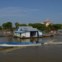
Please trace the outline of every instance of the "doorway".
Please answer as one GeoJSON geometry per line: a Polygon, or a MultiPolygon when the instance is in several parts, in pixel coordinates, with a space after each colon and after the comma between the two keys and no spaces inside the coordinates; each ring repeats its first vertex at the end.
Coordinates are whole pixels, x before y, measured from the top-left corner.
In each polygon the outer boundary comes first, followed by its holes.
{"type": "Polygon", "coordinates": [[[30,33],[30,37],[37,37],[37,34],[36,36],[37,32],[38,31],[31,31],[30,33]]]}

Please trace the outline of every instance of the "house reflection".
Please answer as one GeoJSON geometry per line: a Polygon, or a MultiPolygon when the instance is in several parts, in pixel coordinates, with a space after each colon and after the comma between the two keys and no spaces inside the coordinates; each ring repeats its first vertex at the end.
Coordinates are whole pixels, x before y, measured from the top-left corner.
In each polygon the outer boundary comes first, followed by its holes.
{"type": "Polygon", "coordinates": [[[30,42],[35,43],[39,43],[39,38],[34,38],[30,39],[30,42]]]}
{"type": "Polygon", "coordinates": [[[34,38],[26,39],[14,38],[8,37],[7,43],[10,44],[15,43],[16,44],[20,44],[24,43],[31,44],[35,43],[36,44],[38,43],[42,43],[42,38],[34,38]]]}

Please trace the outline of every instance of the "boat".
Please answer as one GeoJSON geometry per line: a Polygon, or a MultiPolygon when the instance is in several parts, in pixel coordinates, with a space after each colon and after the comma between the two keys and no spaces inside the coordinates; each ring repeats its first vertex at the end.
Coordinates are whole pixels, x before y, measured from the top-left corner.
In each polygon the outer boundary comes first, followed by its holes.
{"type": "Polygon", "coordinates": [[[17,28],[14,32],[14,37],[26,38],[30,38],[41,37],[42,36],[42,32],[37,29],[30,26],[24,26],[17,28]]]}

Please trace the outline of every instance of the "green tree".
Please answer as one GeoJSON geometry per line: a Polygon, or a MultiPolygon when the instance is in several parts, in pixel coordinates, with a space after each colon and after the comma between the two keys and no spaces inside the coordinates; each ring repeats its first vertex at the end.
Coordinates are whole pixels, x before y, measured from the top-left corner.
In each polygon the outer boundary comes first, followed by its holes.
{"type": "Polygon", "coordinates": [[[15,24],[16,29],[17,28],[21,25],[17,22],[15,24]]]}
{"type": "Polygon", "coordinates": [[[62,24],[54,24],[53,26],[55,30],[62,29],[62,24]]]}
{"type": "Polygon", "coordinates": [[[3,29],[12,29],[12,23],[11,22],[7,22],[2,24],[3,29]]]}
{"type": "Polygon", "coordinates": [[[40,31],[44,31],[45,29],[45,25],[40,23],[33,23],[35,24],[30,23],[30,24],[27,25],[34,27],[32,28],[36,28],[40,30],[40,31]]]}
{"type": "Polygon", "coordinates": [[[0,30],[2,30],[2,27],[0,25],[0,30]]]}
{"type": "Polygon", "coordinates": [[[21,24],[17,22],[15,24],[16,29],[17,28],[20,26],[28,26],[25,24],[21,24]]]}

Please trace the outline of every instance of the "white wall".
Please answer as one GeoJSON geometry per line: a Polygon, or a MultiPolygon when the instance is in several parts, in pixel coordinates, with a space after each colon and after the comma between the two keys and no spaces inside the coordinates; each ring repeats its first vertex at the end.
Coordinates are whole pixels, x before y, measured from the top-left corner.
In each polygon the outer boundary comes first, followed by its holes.
{"type": "Polygon", "coordinates": [[[30,32],[25,32],[27,33],[23,33],[22,32],[21,37],[30,37],[30,32]]]}
{"type": "Polygon", "coordinates": [[[42,36],[42,32],[39,31],[39,36],[42,36]]]}
{"type": "Polygon", "coordinates": [[[18,33],[14,33],[14,36],[20,37],[20,34],[18,33]]]}
{"type": "MultiPolygon", "coordinates": [[[[14,33],[14,36],[21,37],[30,37],[30,32],[25,32],[27,33],[21,33],[21,35],[18,33],[14,33]]],[[[42,36],[42,32],[39,31],[38,34],[39,32],[39,36],[42,36]]],[[[34,34],[34,37],[37,37],[37,32],[35,36],[34,34]]]]}
{"type": "Polygon", "coordinates": [[[26,37],[30,37],[30,32],[27,32],[26,35],[26,37]]]}

